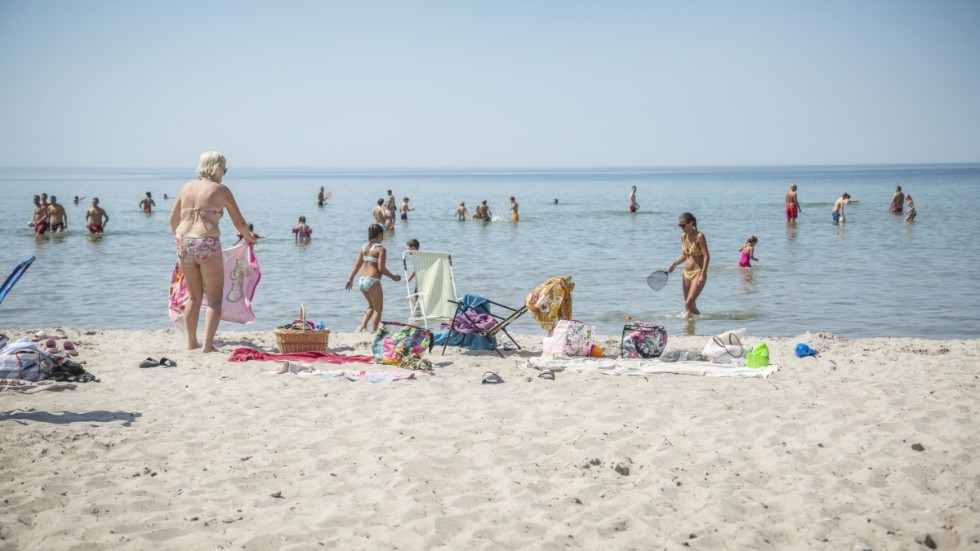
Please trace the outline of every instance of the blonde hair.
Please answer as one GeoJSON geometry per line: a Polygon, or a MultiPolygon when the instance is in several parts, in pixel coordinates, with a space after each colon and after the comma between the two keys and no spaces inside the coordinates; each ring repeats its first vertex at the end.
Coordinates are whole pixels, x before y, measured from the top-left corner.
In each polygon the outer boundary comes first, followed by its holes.
{"type": "Polygon", "coordinates": [[[226,164],[226,159],[220,152],[214,151],[210,151],[202,154],[200,158],[197,173],[200,177],[206,177],[213,180],[223,175],[226,164]]]}

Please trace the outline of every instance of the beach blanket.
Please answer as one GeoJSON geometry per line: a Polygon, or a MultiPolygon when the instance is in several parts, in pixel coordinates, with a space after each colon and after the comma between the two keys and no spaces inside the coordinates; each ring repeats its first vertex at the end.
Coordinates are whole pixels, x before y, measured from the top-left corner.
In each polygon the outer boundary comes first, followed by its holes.
{"type": "Polygon", "coordinates": [[[272,353],[249,347],[242,347],[234,350],[228,358],[228,362],[245,362],[250,360],[265,361],[290,361],[323,362],[338,364],[349,363],[374,363],[374,357],[359,355],[346,356],[337,353],[326,351],[316,351],[289,353],[272,353]]]}
{"type": "MultiPolygon", "coordinates": [[[[224,270],[224,294],[222,305],[221,320],[244,324],[249,324],[255,321],[251,306],[255,291],[261,278],[261,272],[252,247],[245,242],[222,251],[224,270]]],[[[189,297],[186,286],[186,281],[178,261],[174,268],[170,285],[169,306],[169,314],[171,319],[178,328],[184,329],[184,322],[186,303],[189,297]]],[[[202,308],[207,306],[206,298],[202,303],[202,308]]]]}
{"type": "Polygon", "coordinates": [[[281,368],[273,373],[278,374],[291,373],[301,377],[324,376],[334,378],[341,378],[352,381],[366,381],[374,383],[413,379],[416,379],[415,373],[432,374],[426,371],[415,371],[397,368],[378,370],[318,370],[310,364],[298,362],[286,361],[281,368]]]}
{"type": "Polygon", "coordinates": [[[546,368],[556,371],[565,371],[583,373],[600,373],[612,375],[682,374],[709,377],[766,378],[780,369],[778,365],[772,364],[759,369],[697,361],[688,361],[666,362],[654,360],[646,361],[612,359],[554,358],[537,357],[527,359],[525,367],[542,370],[546,368]]]}

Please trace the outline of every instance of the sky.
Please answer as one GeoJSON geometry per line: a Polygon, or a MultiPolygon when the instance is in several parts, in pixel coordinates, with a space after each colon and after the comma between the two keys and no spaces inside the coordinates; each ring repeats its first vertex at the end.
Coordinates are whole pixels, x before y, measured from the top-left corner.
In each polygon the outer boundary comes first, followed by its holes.
{"type": "Polygon", "coordinates": [[[887,0],[601,1],[253,1],[0,0],[0,167],[194,167],[202,151],[220,150],[233,166],[331,169],[737,166],[980,162],[980,2],[887,0]]]}

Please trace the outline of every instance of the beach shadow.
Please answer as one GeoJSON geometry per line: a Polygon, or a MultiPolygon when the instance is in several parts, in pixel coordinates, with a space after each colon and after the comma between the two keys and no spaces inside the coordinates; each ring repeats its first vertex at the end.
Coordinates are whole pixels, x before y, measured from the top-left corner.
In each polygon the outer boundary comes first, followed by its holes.
{"type": "Polygon", "coordinates": [[[32,410],[16,410],[4,412],[0,412],[0,423],[7,421],[12,421],[27,425],[26,421],[31,421],[54,424],[91,423],[106,423],[116,421],[122,421],[122,425],[128,427],[138,418],[143,415],[138,412],[131,412],[98,410],[84,413],[64,412],[57,414],[45,411],[32,410]]]}

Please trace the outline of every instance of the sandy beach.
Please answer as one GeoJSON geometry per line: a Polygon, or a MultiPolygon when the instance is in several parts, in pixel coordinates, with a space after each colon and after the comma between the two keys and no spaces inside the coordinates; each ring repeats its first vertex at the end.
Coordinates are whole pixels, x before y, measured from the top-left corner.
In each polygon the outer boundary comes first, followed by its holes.
{"type": "MultiPolygon", "coordinates": [[[[963,549],[980,547],[980,438],[977,430],[980,341],[901,338],[847,339],[825,333],[748,340],[766,342],[780,370],[765,380],[665,374],[635,376],[559,371],[554,380],[541,379],[526,361],[541,354],[541,335],[519,336],[524,351],[494,352],[434,349],[432,375],[417,371],[413,379],[377,383],[275,372],[280,362],[227,362],[228,352],[243,345],[274,351],[273,332],[218,332],[221,354],[183,351],[184,337],[175,331],[67,330],[88,370],[101,380],[58,391],[1,391],[0,549],[682,549],[963,549]],[[177,367],[138,368],[147,357],[174,359],[177,367]],[[821,351],[819,357],[797,358],[792,350],[801,341],[821,351]],[[480,384],[485,370],[498,372],[504,384],[480,384]]],[[[330,348],[344,355],[370,354],[370,335],[333,334],[330,348]]],[[[708,337],[671,337],[668,349],[700,349],[708,337]]],[[[378,370],[376,364],[317,364],[318,370],[378,370]]],[[[619,337],[598,338],[612,359],[618,351],[619,337]]],[[[33,334],[38,328],[0,329],[12,339],[33,334]]]]}

